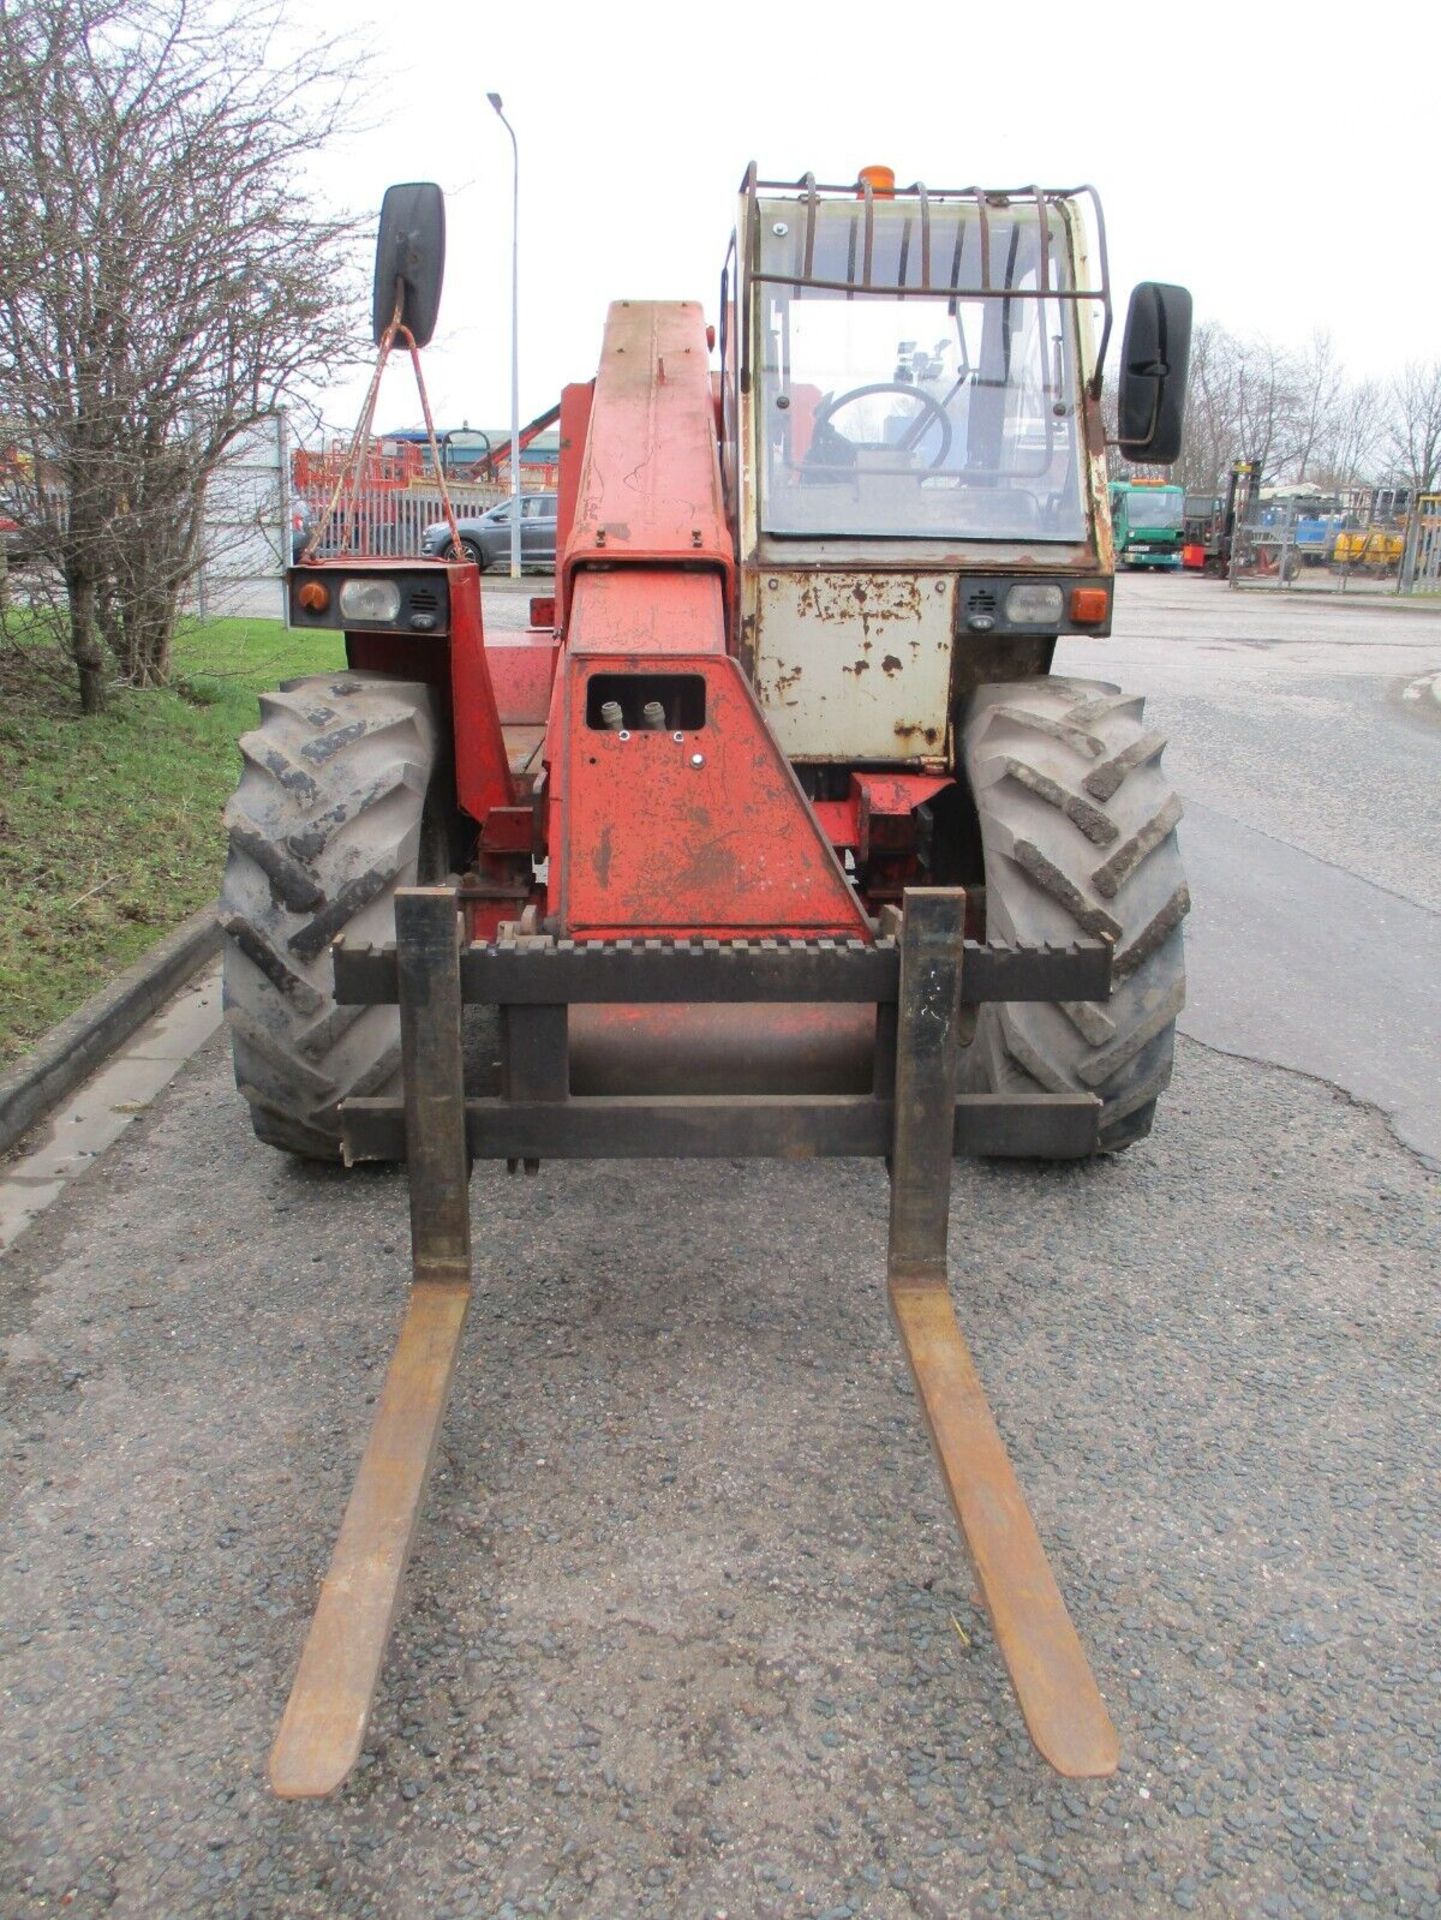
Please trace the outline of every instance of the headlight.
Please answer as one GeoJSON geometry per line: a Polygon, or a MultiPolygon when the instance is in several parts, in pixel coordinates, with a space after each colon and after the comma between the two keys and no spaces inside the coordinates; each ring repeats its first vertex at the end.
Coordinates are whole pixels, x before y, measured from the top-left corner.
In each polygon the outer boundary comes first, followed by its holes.
{"type": "Polygon", "coordinates": [[[1039,625],[1058,624],[1062,618],[1064,603],[1063,589],[1058,585],[1020,584],[1011,588],[1006,595],[1004,609],[1007,620],[1012,624],[1039,625]]]}
{"type": "Polygon", "coordinates": [[[401,596],[399,586],[393,581],[374,579],[350,579],[340,587],[339,607],[341,618],[376,623],[395,621],[400,610],[401,596]]]}

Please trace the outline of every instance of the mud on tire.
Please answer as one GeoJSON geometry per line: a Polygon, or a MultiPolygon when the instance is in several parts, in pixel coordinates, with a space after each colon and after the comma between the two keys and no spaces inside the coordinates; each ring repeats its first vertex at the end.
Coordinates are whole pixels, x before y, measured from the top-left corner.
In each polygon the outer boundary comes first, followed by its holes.
{"type": "Polygon", "coordinates": [[[996,1003],[983,1006],[965,1068],[969,1083],[995,1092],[1088,1091],[1102,1097],[1102,1148],[1120,1149],[1149,1133],[1158,1096],[1171,1077],[1175,1022],[1185,999],[1181,925],[1190,905],[1175,834],[1182,804],[1160,770],[1164,737],[1144,727],[1142,702],[1102,682],[1047,678],[982,687],[973,699],[964,730],[965,764],[978,813],[984,854],[989,939],[1060,944],[1101,937],[1115,942],[1111,1000],[1067,1003],[996,1003]]]}
{"type": "Polygon", "coordinates": [[[376,944],[393,939],[395,888],[440,877],[447,862],[425,813],[441,754],[434,695],[426,685],[341,673],[293,681],[260,699],[261,725],[240,739],[243,775],[225,814],[230,843],[219,908],[224,936],[224,1000],[238,1085],[250,1105],[255,1132],[266,1144],[312,1159],[341,1158],[338,1104],[343,1098],[386,1092],[399,1069],[399,1017],[394,1007],[336,1007],[329,944],[340,932],[376,944]]]}

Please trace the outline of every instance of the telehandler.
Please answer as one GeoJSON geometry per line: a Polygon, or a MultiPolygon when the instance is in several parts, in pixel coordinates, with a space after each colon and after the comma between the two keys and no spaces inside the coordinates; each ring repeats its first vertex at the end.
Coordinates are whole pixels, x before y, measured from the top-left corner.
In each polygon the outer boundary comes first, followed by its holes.
{"type": "MultiPolygon", "coordinates": [[[[557,584],[524,631],[484,635],[477,569],[462,559],[301,558],[287,576],[291,625],[344,632],[348,668],[266,695],[228,815],[225,992],[238,1080],[261,1141],[311,1159],[407,1159],[414,1279],[398,1343],[270,1764],[275,1791],[296,1798],[334,1791],[358,1756],[455,1363],[472,1281],[468,1173],[477,1156],[533,1172],[546,1157],[878,1155],[890,1169],[889,1300],[947,1487],[1033,1742],[1063,1775],[1102,1775],[1117,1765],[1118,1741],[1009,1462],[950,1303],[945,1252],[954,1154],[1080,1158],[1145,1136],[1170,1073],[1188,897],[1174,837],[1180,810],[1138,698],[1049,672],[1058,636],[1109,632],[1113,569],[1100,393],[1111,315],[1101,211],[1093,190],[899,188],[885,168],[840,185],[762,182],[750,167],[722,283],[716,339],[695,302],[619,302],[610,308],[597,376],[563,392],[557,584]],[[466,1085],[465,1008],[488,1008],[498,1073],[466,1085]]],[[[1148,282],[1132,295],[1119,374],[1120,444],[1130,460],[1170,463],[1179,451],[1191,305],[1184,289],[1148,282]]],[[[382,212],[375,280],[376,381],[396,340],[417,359],[435,324],[445,243],[440,190],[420,184],[390,189],[382,212]]]]}

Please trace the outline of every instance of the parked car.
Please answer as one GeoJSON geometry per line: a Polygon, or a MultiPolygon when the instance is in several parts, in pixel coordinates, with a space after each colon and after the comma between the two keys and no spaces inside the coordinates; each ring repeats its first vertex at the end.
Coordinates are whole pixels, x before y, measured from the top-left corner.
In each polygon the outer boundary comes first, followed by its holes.
{"type": "MultiPolygon", "coordinates": [[[[478,566],[481,572],[507,569],[510,563],[513,502],[508,498],[478,515],[456,516],[462,554],[478,566]]],[[[550,492],[520,495],[522,567],[551,571],[556,560],[557,494],[550,492]]],[[[442,520],[425,527],[421,541],[422,553],[429,556],[446,555],[450,549],[450,529],[442,520]]]]}

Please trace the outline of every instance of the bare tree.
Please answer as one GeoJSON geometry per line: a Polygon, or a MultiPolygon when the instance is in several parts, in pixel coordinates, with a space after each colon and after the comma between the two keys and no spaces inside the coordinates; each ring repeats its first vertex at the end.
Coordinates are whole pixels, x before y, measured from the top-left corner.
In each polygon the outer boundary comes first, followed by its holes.
{"type": "Polygon", "coordinates": [[[1297,442],[1298,384],[1294,362],[1284,350],[1265,337],[1253,337],[1239,344],[1236,383],[1239,431],[1248,458],[1256,462],[1264,478],[1274,479],[1290,472],[1294,462],[1297,442]]]}
{"type": "Polygon", "coordinates": [[[1241,433],[1237,389],[1237,354],[1235,338],[1214,321],[1199,324],[1193,336],[1188,374],[1186,434],[1177,474],[1189,491],[1212,494],[1220,491],[1233,461],[1240,456],[1241,433]]]}
{"type": "Polygon", "coordinates": [[[1346,390],[1345,376],[1328,332],[1319,329],[1313,335],[1308,353],[1295,364],[1294,448],[1293,455],[1296,481],[1318,478],[1315,469],[1332,423],[1340,411],[1346,390]]]}
{"type": "Polygon", "coordinates": [[[199,0],[0,0],[0,438],[5,500],[59,580],[83,711],[104,705],[106,638],[125,677],[146,685],[165,681],[181,591],[195,571],[205,485],[237,438],[354,350],[354,303],[348,281],[349,223],[311,210],[299,169],[336,129],[355,64],[328,43],[287,58],[279,52],[282,0],[223,14],[199,0]]]}
{"type": "Polygon", "coordinates": [[[1396,476],[1411,488],[1413,495],[1434,491],[1441,480],[1441,358],[1428,364],[1410,363],[1392,383],[1390,393],[1392,420],[1389,451],[1396,476]]]}
{"type": "Polygon", "coordinates": [[[1366,381],[1343,387],[1327,416],[1316,446],[1316,478],[1319,484],[1330,489],[1345,489],[1375,484],[1380,456],[1380,446],[1385,434],[1385,395],[1377,381],[1366,381]]]}

